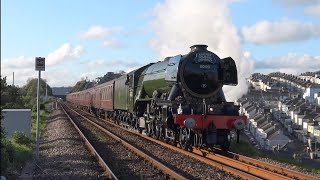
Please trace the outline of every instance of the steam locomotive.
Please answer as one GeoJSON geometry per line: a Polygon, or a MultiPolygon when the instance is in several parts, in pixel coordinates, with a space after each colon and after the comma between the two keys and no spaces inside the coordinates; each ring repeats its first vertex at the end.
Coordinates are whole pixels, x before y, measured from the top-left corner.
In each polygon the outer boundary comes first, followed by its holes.
{"type": "Polygon", "coordinates": [[[148,135],[175,145],[179,143],[183,149],[188,149],[192,146],[211,147],[219,144],[223,150],[228,150],[230,145],[230,131],[234,129],[240,130],[244,127],[247,120],[245,116],[239,116],[239,107],[230,102],[226,102],[224,94],[222,90],[222,85],[237,85],[238,83],[236,64],[231,57],[221,59],[215,54],[207,50],[207,45],[193,45],[189,53],[185,55],[179,55],[165,58],[164,61],[148,64],[124,75],[119,78],[83,91],[72,93],[67,95],[67,101],[100,117],[111,118],[118,123],[124,123],[141,132],[143,131],[148,135]]]}

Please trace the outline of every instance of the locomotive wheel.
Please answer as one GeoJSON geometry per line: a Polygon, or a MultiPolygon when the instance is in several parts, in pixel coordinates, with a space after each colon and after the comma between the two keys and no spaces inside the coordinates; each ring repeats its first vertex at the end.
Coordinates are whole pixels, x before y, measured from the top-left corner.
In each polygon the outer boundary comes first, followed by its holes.
{"type": "Polygon", "coordinates": [[[154,138],[158,140],[160,139],[161,129],[159,126],[155,126],[154,130],[155,128],[154,134],[154,138]]]}
{"type": "Polygon", "coordinates": [[[182,149],[187,150],[191,147],[193,139],[192,136],[191,130],[187,128],[184,128],[180,129],[180,145],[182,149]]]}
{"type": "Polygon", "coordinates": [[[145,130],[146,135],[150,137],[151,135],[150,123],[148,123],[147,125],[146,123],[145,130]]]}
{"type": "Polygon", "coordinates": [[[229,137],[230,135],[228,131],[220,131],[218,134],[218,138],[220,139],[218,139],[220,147],[223,151],[229,151],[230,145],[231,141],[230,143],[230,139],[229,137]]]}

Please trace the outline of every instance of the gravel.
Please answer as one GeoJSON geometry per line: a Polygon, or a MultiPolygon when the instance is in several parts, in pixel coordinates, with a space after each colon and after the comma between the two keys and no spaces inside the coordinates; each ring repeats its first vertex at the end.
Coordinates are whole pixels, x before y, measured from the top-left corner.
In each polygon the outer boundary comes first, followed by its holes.
{"type": "Polygon", "coordinates": [[[117,178],[122,179],[166,179],[167,177],[162,173],[150,165],[145,163],[144,160],[132,152],[126,149],[123,145],[88,122],[80,117],[76,115],[71,112],[71,115],[79,128],[84,134],[92,145],[116,176],[117,178]]]}
{"type": "Polygon", "coordinates": [[[264,162],[281,167],[291,170],[299,172],[303,174],[304,174],[316,177],[320,179],[320,174],[318,173],[314,173],[301,167],[289,164],[280,162],[267,158],[255,158],[257,159],[264,162]]]}
{"type": "Polygon", "coordinates": [[[84,115],[88,118],[95,121],[101,125],[108,130],[114,133],[122,138],[127,140],[131,144],[142,150],[146,153],[164,164],[175,171],[189,179],[241,179],[241,178],[202,162],[189,156],[182,154],[153,142],[134,134],[123,130],[115,126],[109,125],[105,123],[101,123],[101,120],[97,121],[98,120],[82,112],[79,112],[84,115]]]}
{"type": "Polygon", "coordinates": [[[44,132],[43,137],[40,141],[39,150],[39,159],[38,166],[41,167],[36,169],[33,174],[33,179],[106,179],[101,168],[98,165],[96,161],[92,157],[89,153],[80,137],[61,109],[52,111],[51,117],[48,121],[44,132]]]}

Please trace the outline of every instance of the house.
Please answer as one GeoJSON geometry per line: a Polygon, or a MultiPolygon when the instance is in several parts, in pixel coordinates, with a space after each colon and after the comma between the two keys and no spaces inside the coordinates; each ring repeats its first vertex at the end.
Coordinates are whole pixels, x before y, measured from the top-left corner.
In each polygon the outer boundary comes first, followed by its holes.
{"type": "Polygon", "coordinates": [[[298,98],[293,98],[295,99],[288,100],[282,103],[281,104],[282,112],[287,113],[285,114],[289,115],[289,109],[302,99],[298,98]]]}
{"type": "Polygon", "coordinates": [[[315,105],[320,106],[320,92],[316,93],[314,93],[314,101],[315,105]]]}
{"type": "Polygon", "coordinates": [[[303,73],[299,76],[300,78],[305,80],[311,82],[311,83],[320,84],[320,71],[316,72],[309,72],[303,73]]]}
{"type": "Polygon", "coordinates": [[[278,136],[279,139],[275,139],[275,135],[276,136],[280,134],[283,134],[281,130],[280,132],[280,128],[279,125],[275,124],[271,126],[266,126],[264,132],[264,136],[266,137],[264,141],[265,141],[265,149],[270,150],[271,150],[273,146],[279,144],[281,147],[284,146],[285,143],[288,143],[286,142],[280,143],[278,142],[284,141],[288,138],[284,138],[284,140],[281,140],[282,136],[278,136]]]}
{"type": "MultiPolygon", "coordinates": [[[[314,133],[313,134],[318,139],[318,142],[320,143],[320,127],[318,126],[317,127],[314,127],[314,133]]],[[[319,145],[320,145],[320,144],[319,145]]]]}
{"type": "Polygon", "coordinates": [[[272,147],[279,145],[280,149],[281,149],[285,146],[291,141],[289,137],[283,134],[281,130],[277,130],[276,132],[275,130],[273,134],[273,131],[269,131],[269,135],[266,140],[266,149],[271,150],[272,150],[272,147]]]}
{"type": "Polygon", "coordinates": [[[313,124],[314,118],[318,116],[318,114],[316,113],[309,113],[300,119],[302,119],[302,125],[303,131],[308,132],[309,132],[308,130],[308,126],[313,124]]]}
{"type": "Polygon", "coordinates": [[[255,105],[251,104],[245,108],[244,109],[244,114],[249,118],[253,117],[256,112],[256,108],[255,105]]]}
{"type": "Polygon", "coordinates": [[[267,138],[267,135],[266,130],[274,126],[272,122],[265,121],[261,123],[257,128],[256,139],[259,143],[259,144],[263,146],[266,138],[267,138]]]}
{"type": "Polygon", "coordinates": [[[255,128],[256,128],[256,121],[261,118],[264,118],[264,115],[261,113],[256,113],[253,117],[248,119],[247,129],[252,133],[250,134],[256,133],[252,130],[255,128]]]}
{"type": "Polygon", "coordinates": [[[315,97],[314,99],[315,93],[316,93],[320,92],[320,84],[313,84],[315,83],[311,84],[310,86],[306,87],[305,91],[303,95],[303,97],[307,102],[311,103],[315,103],[315,97]]]}

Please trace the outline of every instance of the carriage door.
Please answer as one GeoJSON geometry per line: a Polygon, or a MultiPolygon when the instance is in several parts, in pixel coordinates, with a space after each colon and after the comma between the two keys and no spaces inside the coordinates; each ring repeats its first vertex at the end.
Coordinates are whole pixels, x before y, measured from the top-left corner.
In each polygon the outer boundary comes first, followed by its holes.
{"type": "Polygon", "coordinates": [[[126,86],[126,95],[127,101],[126,105],[127,103],[126,109],[130,111],[134,110],[133,109],[133,90],[134,86],[133,81],[133,74],[129,74],[131,75],[127,75],[126,86]]]}

